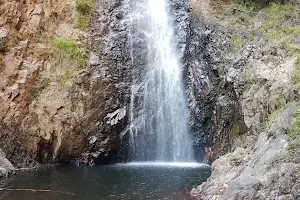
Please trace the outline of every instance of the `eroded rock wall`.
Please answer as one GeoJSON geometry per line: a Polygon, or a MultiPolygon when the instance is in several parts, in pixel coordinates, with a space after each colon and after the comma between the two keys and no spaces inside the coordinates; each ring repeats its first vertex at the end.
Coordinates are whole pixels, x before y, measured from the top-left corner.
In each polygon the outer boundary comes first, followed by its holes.
{"type": "Polygon", "coordinates": [[[234,120],[237,114],[241,116],[238,121],[242,121],[242,127],[239,122],[226,130],[226,124],[223,132],[212,132],[213,141],[227,147],[212,164],[212,175],[206,182],[191,191],[192,196],[196,199],[283,199],[299,199],[299,161],[297,160],[299,149],[296,138],[299,132],[295,130],[298,126],[299,93],[296,80],[299,75],[296,73],[298,68],[297,54],[299,45],[298,35],[291,33],[286,35],[291,39],[285,40],[281,37],[274,39],[272,34],[280,29],[298,27],[299,21],[299,13],[296,8],[299,4],[292,5],[286,4],[272,4],[258,12],[248,12],[244,6],[227,1],[201,1],[191,0],[192,12],[196,18],[200,19],[200,23],[210,30],[209,40],[206,47],[210,57],[210,65],[214,70],[220,84],[215,86],[217,91],[224,92],[235,100],[232,104],[238,104],[239,109],[225,109],[232,103],[222,103],[222,99],[229,99],[221,96],[217,97],[218,101],[215,108],[220,107],[222,115],[216,115],[218,109],[214,110],[213,119],[222,123],[224,119],[234,120]],[[283,15],[290,15],[291,17],[279,17],[283,15]],[[221,90],[227,86],[230,90],[221,90]],[[273,16],[279,16],[276,20],[273,16]]]}
{"type": "Polygon", "coordinates": [[[1,43],[0,61],[1,65],[0,72],[0,112],[0,146],[5,151],[7,158],[11,160],[17,167],[33,166],[38,162],[45,163],[58,161],[64,156],[75,155],[82,152],[84,135],[78,136],[75,128],[83,116],[82,103],[76,98],[81,86],[73,81],[70,83],[72,90],[66,90],[62,89],[60,82],[62,75],[66,74],[66,70],[73,70],[75,74],[80,74],[74,68],[72,64],[69,66],[56,66],[53,57],[53,40],[60,38],[75,41],[80,45],[87,44],[87,33],[78,29],[74,24],[75,8],[74,2],[64,1],[17,1],[12,0],[8,1],[0,1],[0,17],[1,43]]]}

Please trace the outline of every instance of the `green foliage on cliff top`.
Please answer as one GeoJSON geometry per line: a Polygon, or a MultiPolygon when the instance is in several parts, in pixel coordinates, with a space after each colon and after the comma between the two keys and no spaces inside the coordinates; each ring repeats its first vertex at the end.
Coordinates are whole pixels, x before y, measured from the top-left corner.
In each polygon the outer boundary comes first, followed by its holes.
{"type": "Polygon", "coordinates": [[[265,38],[266,39],[273,43],[278,44],[285,46],[286,50],[296,52],[300,51],[300,46],[294,43],[295,38],[299,36],[300,32],[300,24],[296,22],[300,20],[300,5],[284,4],[270,4],[264,11],[264,18],[263,18],[261,31],[265,38]]]}
{"type": "Polygon", "coordinates": [[[289,152],[290,156],[295,156],[299,155],[300,151],[300,107],[298,106],[294,114],[294,121],[291,129],[288,135],[290,144],[289,145],[289,152]]]}
{"type": "Polygon", "coordinates": [[[250,10],[258,10],[263,8],[267,6],[272,3],[283,4],[289,3],[291,1],[287,0],[234,0],[235,3],[241,4],[248,8],[250,10]]]}
{"type": "Polygon", "coordinates": [[[76,10],[77,11],[75,21],[76,25],[79,29],[84,30],[88,28],[92,15],[95,9],[95,4],[94,0],[75,0],[75,4],[76,10]]]}

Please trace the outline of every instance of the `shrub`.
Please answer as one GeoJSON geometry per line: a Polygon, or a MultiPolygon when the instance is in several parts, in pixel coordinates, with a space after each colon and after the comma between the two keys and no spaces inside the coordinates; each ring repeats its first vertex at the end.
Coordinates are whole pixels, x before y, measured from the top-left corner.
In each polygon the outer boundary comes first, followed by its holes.
{"type": "Polygon", "coordinates": [[[93,14],[95,7],[94,0],[76,0],[75,2],[76,6],[76,10],[81,14],[84,15],[89,15],[93,14]]]}
{"type": "Polygon", "coordinates": [[[88,28],[92,14],[93,14],[95,7],[95,5],[94,0],[75,0],[75,5],[77,13],[76,14],[75,23],[78,28],[82,30],[84,30],[88,28]]]}
{"type": "Polygon", "coordinates": [[[76,14],[75,22],[77,27],[78,28],[82,30],[84,30],[88,28],[89,26],[90,21],[90,17],[89,16],[85,16],[78,14],[76,14]]]}

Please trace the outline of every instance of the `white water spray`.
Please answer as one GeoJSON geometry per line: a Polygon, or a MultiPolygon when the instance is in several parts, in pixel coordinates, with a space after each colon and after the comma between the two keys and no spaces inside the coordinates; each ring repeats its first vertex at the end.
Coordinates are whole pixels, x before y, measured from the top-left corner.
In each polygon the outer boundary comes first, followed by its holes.
{"type": "MultiPolygon", "coordinates": [[[[168,6],[165,0],[146,0],[143,6],[147,8],[142,12],[138,12],[134,11],[131,16],[132,22],[137,27],[133,27],[143,35],[147,48],[147,61],[144,79],[140,82],[138,81],[140,77],[134,77],[136,84],[132,87],[131,102],[131,117],[130,134],[131,156],[133,161],[157,161],[180,162],[193,162],[192,141],[189,134],[188,121],[188,110],[183,87],[183,82],[181,64],[176,53],[176,46],[174,38],[173,22],[169,14],[168,6]],[[137,103],[143,105],[138,107],[137,103]]],[[[135,62],[133,55],[132,62],[135,62]]]]}

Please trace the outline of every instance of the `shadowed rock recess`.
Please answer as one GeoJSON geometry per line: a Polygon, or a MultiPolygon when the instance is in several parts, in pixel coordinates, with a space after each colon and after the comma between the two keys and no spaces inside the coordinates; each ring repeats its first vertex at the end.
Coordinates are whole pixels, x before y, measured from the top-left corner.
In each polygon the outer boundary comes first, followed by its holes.
{"type": "MultiPolygon", "coordinates": [[[[118,162],[135,161],[131,147],[131,135],[133,128],[144,114],[144,94],[147,89],[142,83],[147,79],[149,55],[155,54],[148,48],[147,37],[138,14],[147,13],[146,0],[86,0],[82,5],[75,1],[59,0],[61,1],[0,0],[0,178],[7,177],[18,168],[27,167],[35,167],[43,164],[68,163],[75,160],[77,164],[106,164],[118,162]]],[[[167,10],[171,18],[169,23],[173,26],[177,59],[181,64],[183,85],[188,107],[188,131],[193,142],[192,148],[195,160],[212,164],[212,175],[207,181],[190,192],[190,198],[203,200],[252,199],[300,199],[300,135],[300,109],[299,105],[300,71],[300,11],[300,0],[287,1],[191,0],[166,0],[167,10]]],[[[149,138],[147,145],[151,146],[153,138],[149,138]]]]}

